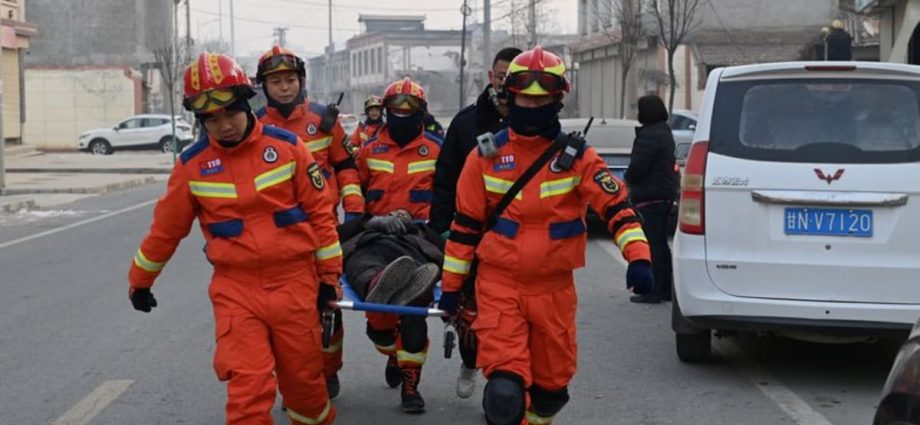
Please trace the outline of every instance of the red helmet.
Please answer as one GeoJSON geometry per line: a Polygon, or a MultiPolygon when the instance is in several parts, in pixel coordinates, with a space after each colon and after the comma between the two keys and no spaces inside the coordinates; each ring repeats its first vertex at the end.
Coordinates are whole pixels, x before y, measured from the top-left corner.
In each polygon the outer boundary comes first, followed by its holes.
{"type": "Polygon", "coordinates": [[[366,113],[368,109],[374,107],[383,107],[383,100],[380,96],[372,95],[365,100],[364,105],[364,110],[366,113]]]}
{"type": "Polygon", "coordinates": [[[424,89],[418,84],[412,81],[408,76],[403,79],[392,83],[386,88],[383,101],[387,108],[392,109],[396,112],[410,114],[427,109],[427,102],[424,89]]]}
{"type": "Polygon", "coordinates": [[[211,113],[233,103],[239,99],[249,99],[255,94],[249,78],[239,65],[231,57],[221,54],[202,52],[196,60],[187,67],[184,76],[184,97],[183,104],[185,108],[197,114],[211,113]]]}
{"type": "Polygon", "coordinates": [[[291,50],[275,44],[271,49],[262,54],[259,60],[256,78],[260,82],[264,81],[265,77],[269,74],[286,71],[295,71],[300,78],[306,78],[306,69],[305,62],[291,50]]]}
{"type": "Polygon", "coordinates": [[[553,53],[546,51],[539,45],[533,49],[522,53],[514,58],[508,69],[508,73],[504,82],[504,88],[511,93],[530,95],[560,95],[570,90],[569,83],[565,77],[566,67],[563,61],[553,53]]]}

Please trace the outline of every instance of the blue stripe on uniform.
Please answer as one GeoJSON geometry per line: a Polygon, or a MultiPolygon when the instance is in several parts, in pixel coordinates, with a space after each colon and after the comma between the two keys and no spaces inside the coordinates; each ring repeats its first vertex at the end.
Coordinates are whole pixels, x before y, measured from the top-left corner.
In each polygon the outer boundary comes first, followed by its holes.
{"type": "Polygon", "coordinates": [[[572,221],[557,223],[551,223],[549,227],[550,238],[554,240],[569,238],[585,233],[586,229],[584,222],[579,218],[572,221]]]}
{"type": "Polygon", "coordinates": [[[519,223],[505,218],[502,217],[498,218],[496,223],[492,230],[511,239],[515,239],[518,233],[519,223]]]}
{"type": "Polygon", "coordinates": [[[431,203],[432,199],[432,192],[429,190],[410,190],[410,202],[415,203],[431,203]]]}
{"type": "Polygon", "coordinates": [[[304,211],[300,205],[296,206],[286,210],[280,211],[274,213],[274,220],[276,227],[281,228],[309,220],[309,214],[304,211]]]}
{"type": "Polygon", "coordinates": [[[243,220],[239,219],[235,219],[226,221],[207,224],[207,227],[210,233],[215,237],[229,238],[241,235],[243,230],[243,220]]]}

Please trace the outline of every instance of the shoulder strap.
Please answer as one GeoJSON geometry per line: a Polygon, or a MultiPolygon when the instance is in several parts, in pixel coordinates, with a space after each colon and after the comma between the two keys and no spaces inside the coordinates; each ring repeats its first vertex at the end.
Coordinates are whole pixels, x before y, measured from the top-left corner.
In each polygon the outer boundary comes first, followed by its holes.
{"type": "Polygon", "coordinates": [[[490,231],[495,225],[501,215],[527,183],[534,177],[537,172],[547,164],[554,155],[566,146],[568,138],[561,138],[557,137],[546,151],[518,178],[500,200],[496,206],[491,212],[488,217],[486,231],[490,231]]]}

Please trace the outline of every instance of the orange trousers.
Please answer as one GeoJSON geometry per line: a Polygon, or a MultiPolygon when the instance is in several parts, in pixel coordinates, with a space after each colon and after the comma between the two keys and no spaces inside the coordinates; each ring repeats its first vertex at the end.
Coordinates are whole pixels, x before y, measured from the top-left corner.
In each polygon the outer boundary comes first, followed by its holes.
{"type": "Polygon", "coordinates": [[[270,412],[275,402],[276,388],[280,389],[291,422],[296,425],[332,424],[336,416],[335,408],[329,401],[324,380],[321,335],[316,304],[318,290],[316,272],[312,264],[292,261],[287,264],[265,268],[216,267],[209,290],[215,314],[217,344],[214,357],[214,369],[219,379],[227,382],[226,425],[269,425],[273,424],[270,412]]]}
{"type": "Polygon", "coordinates": [[[529,279],[524,276],[511,276],[509,272],[486,265],[480,264],[476,284],[476,298],[478,314],[472,326],[479,341],[477,363],[487,378],[495,371],[499,370],[516,374],[523,378],[526,388],[536,385],[547,390],[557,390],[567,387],[575,373],[577,362],[576,326],[575,318],[577,299],[572,273],[529,279]]]}
{"type": "Polygon", "coordinates": [[[371,339],[379,353],[396,358],[397,364],[400,368],[421,368],[426,362],[429,343],[427,336],[427,327],[423,319],[419,320],[407,319],[411,322],[404,322],[400,316],[392,314],[376,313],[366,313],[367,322],[369,327],[378,333],[386,333],[392,335],[393,343],[385,345],[378,341],[371,339]],[[407,329],[406,323],[411,323],[407,329]]]}

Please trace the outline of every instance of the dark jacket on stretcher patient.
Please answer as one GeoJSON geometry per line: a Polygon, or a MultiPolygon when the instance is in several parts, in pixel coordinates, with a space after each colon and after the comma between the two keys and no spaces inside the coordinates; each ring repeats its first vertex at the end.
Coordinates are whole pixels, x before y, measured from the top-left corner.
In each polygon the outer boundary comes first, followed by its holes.
{"type": "Polygon", "coordinates": [[[389,234],[378,230],[368,229],[364,221],[356,220],[339,226],[338,230],[344,255],[344,274],[350,285],[363,301],[366,296],[368,285],[372,278],[388,264],[400,256],[410,256],[420,264],[431,262],[438,265],[443,264],[443,252],[445,240],[425,224],[419,223],[407,223],[407,234],[389,234]]]}

